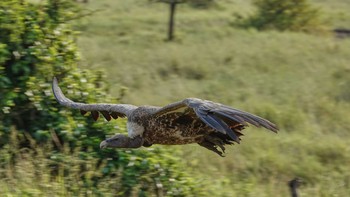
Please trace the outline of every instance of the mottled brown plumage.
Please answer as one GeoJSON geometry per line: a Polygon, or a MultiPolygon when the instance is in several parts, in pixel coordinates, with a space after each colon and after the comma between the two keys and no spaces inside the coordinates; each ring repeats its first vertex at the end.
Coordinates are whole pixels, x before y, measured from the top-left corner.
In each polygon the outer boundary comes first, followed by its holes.
{"type": "Polygon", "coordinates": [[[278,128],[271,122],[255,115],[217,103],[205,100],[194,98],[188,98],[178,102],[170,104],[164,107],[146,106],[137,106],[125,104],[87,104],[74,102],[64,96],[61,90],[58,86],[56,78],[53,79],[53,90],[56,100],[62,105],[71,108],[80,110],[83,115],[90,111],[93,119],[97,120],[100,112],[105,119],[109,121],[113,118],[124,117],[128,117],[127,127],[129,136],[117,135],[100,143],[101,148],[111,147],[128,148],[137,148],[143,146],[150,146],[154,144],[177,145],[196,143],[222,156],[225,151],[225,145],[231,145],[233,142],[240,143],[240,138],[243,134],[241,132],[249,123],[258,127],[263,127],[272,131],[277,132],[278,128]]]}

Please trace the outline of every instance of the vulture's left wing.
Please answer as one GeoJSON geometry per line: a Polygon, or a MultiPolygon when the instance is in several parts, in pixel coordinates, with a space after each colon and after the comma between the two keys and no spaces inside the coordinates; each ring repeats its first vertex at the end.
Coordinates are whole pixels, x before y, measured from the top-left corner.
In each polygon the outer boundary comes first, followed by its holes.
{"type": "Polygon", "coordinates": [[[217,131],[227,135],[233,140],[239,143],[239,136],[237,136],[237,131],[235,130],[238,125],[243,126],[248,126],[248,123],[258,127],[263,127],[270,130],[274,132],[278,131],[276,125],[267,120],[260,117],[247,112],[232,108],[221,104],[195,98],[187,98],[182,101],[170,104],[158,110],[154,113],[154,117],[161,116],[167,114],[178,112],[184,112],[189,110],[193,110],[197,117],[206,124],[217,131]]]}
{"type": "Polygon", "coordinates": [[[127,104],[103,104],[105,103],[97,104],[87,104],[83,103],[75,102],[65,97],[60,88],[58,85],[57,79],[54,76],[52,88],[54,95],[57,101],[62,105],[71,108],[80,110],[82,115],[83,115],[88,112],[91,112],[92,117],[96,120],[98,119],[100,113],[104,116],[106,120],[110,121],[112,117],[115,119],[119,117],[128,117],[131,113],[131,112],[137,108],[136,106],[127,104]]]}

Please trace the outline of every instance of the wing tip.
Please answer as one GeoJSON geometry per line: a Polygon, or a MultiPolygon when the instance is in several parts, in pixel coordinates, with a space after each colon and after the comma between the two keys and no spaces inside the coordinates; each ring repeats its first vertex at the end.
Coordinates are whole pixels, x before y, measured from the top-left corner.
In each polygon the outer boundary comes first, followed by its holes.
{"type": "Polygon", "coordinates": [[[55,76],[53,77],[52,88],[53,94],[56,99],[56,100],[60,102],[60,97],[59,99],[60,94],[60,90],[61,91],[58,85],[58,81],[56,77],[55,76]]]}
{"type": "Polygon", "coordinates": [[[52,88],[53,94],[58,103],[64,106],[66,106],[71,107],[72,103],[72,101],[70,99],[66,98],[58,84],[58,81],[56,77],[55,76],[53,77],[52,88]]]}
{"type": "Polygon", "coordinates": [[[279,130],[279,128],[275,126],[274,129],[270,130],[277,134],[279,130]]]}
{"type": "Polygon", "coordinates": [[[270,130],[275,133],[278,133],[279,129],[276,124],[273,123],[269,121],[267,121],[267,125],[265,126],[264,127],[268,129],[269,130],[270,130]]]}

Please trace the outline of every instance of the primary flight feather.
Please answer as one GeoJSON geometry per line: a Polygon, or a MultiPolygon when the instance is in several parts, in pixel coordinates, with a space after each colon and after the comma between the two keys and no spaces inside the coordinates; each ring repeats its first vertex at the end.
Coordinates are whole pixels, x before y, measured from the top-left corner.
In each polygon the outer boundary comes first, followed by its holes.
{"type": "Polygon", "coordinates": [[[101,142],[100,147],[103,148],[111,147],[120,148],[138,148],[142,146],[150,146],[154,144],[176,145],[196,143],[222,156],[225,151],[225,145],[230,145],[234,142],[239,143],[242,135],[241,131],[250,124],[259,127],[263,127],[274,132],[278,130],[276,125],[267,120],[253,114],[226,106],[222,104],[196,98],[187,98],[181,101],[173,103],[163,107],[149,106],[137,106],[126,104],[88,104],[75,102],[65,97],[58,85],[57,79],[53,78],[53,92],[56,99],[61,105],[71,108],[80,110],[83,115],[89,112],[95,121],[101,113],[106,120],[115,119],[119,117],[128,119],[127,124],[128,136],[119,134],[112,137],[101,142]]]}

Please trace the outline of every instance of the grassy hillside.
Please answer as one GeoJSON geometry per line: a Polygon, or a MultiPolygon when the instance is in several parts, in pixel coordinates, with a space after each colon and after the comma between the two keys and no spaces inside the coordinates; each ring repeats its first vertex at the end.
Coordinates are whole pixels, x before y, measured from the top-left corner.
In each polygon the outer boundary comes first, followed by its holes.
{"type": "MultiPolygon", "coordinates": [[[[85,6],[90,9],[101,9],[101,11],[90,17],[83,19],[77,27],[82,33],[79,39],[82,55],[81,67],[100,68],[106,70],[113,90],[117,92],[125,86],[128,90],[122,101],[135,104],[163,105],[188,97],[197,97],[216,101],[255,113],[276,122],[281,131],[277,135],[252,127],[248,129],[241,145],[230,147],[225,158],[221,158],[195,145],[188,145],[181,147],[170,146],[169,149],[180,148],[189,167],[202,178],[203,183],[208,184],[209,194],[219,196],[287,196],[288,192],[286,182],[296,176],[303,178],[306,184],[301,187],[301,195],[306,196],[345,196],[350,193],[350,150],[349,146],[350,134],[350,39],[336,39],[331,35],[315,35],[288,32],[260,31],[232,28],[235,13],[246,15],[252,12],[253,8],[249,1],[232,0],[222,1],[215,7],[207,10],[194,9],[184,5],[179,5],[176,20],[176,42],[165,42],[168,7],[164,4],[135,0],[121,1],[105,0],[91,2],[85,6]]],[[[313,2],[323,10],[323,17],[328,20],[330,28],[339,27],[350,28],[350,4],[345,0],[325,0],[313,2]]]]}

